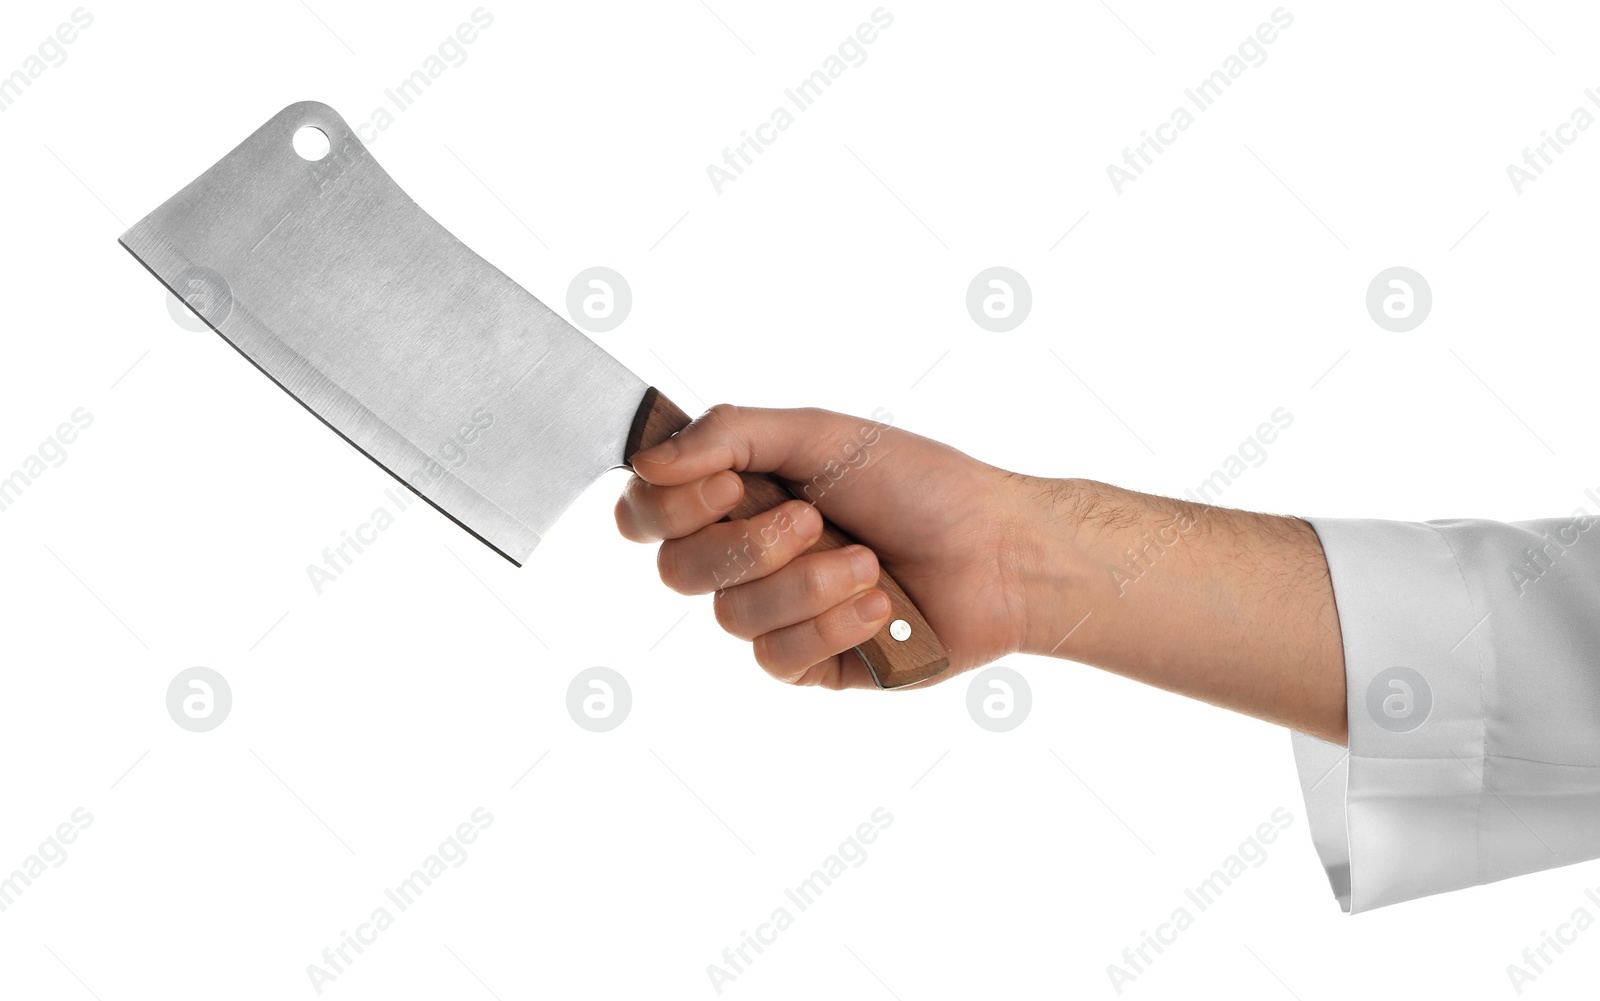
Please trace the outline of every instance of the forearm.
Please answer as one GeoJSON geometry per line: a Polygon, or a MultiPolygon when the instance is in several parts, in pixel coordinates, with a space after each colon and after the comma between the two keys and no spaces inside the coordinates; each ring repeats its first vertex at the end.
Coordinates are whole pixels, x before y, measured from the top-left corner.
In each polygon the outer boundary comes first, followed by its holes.
{"type": "Polygon", "coordinates": [[[1338,618],[1323,550],[1312,527],[1299,519],[1237,511],[1137,493],[1090,481],[1032,481],[1038,536],[1033,547],[1038,558],[1024,587],[1028,612],[1026,651],[1090,664],[1174,692],[1265,719],[1338,743],[1346,741],[1344,662],[1338,618]]]}

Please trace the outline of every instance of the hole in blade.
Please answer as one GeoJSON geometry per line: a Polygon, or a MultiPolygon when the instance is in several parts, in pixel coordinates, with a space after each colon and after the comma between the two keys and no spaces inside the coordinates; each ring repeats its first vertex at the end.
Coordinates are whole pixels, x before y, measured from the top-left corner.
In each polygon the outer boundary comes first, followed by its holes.
{"type": "Polygon", "coordinates": [[[297,130],[292,139],[293,148],[300,157],[308,161],[319,161],[327,155],[332,145],[326,133],[316,126],[306,125],[297,130]]]}

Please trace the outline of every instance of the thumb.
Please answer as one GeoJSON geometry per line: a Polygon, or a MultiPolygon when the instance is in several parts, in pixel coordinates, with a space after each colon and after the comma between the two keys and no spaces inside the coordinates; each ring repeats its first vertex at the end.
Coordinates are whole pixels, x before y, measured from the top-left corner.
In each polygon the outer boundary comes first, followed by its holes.
{"type": "Polygon", "coordinates": [[[724,469],[746,472],[767,472],[792,482],[806,482],[833,463],[846,468],[864,463],[865,454],[891,425],[893,415],[879,407],[869,419],[814,408],[785,410],[742,407],[722,404],[712,408],[674,436],[633,456],[631,464],[641,478],[654,485],[669,486],[693,482],[724,469]]]}

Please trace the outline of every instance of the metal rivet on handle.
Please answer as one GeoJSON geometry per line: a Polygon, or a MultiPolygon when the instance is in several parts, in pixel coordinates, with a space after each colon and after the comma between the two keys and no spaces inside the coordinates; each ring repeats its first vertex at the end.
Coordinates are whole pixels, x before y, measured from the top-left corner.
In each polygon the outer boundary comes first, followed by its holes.
{"type": "Polygon", "coordinates": [[[912,631],[910,624],[905,619],[896,619],[890,624],[889,631],[891,637],[897,641],[904,642],[910,638],[912,631]]]}

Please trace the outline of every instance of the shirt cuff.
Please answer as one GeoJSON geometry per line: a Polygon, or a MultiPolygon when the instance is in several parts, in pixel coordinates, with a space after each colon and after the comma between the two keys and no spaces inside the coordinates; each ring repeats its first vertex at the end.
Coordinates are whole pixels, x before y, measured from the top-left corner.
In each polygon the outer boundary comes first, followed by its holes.
{"type": "Polygon", "coordinates": [[[1476,645],[1463,639],[1479,617],[1448,543],[1428,525],[1397,522],[1313,519],[1329,565],[1345,653],[1349,751],[1300,735],[1294,742],[1313,839],[1340,904],[1351,913],[1417,897],[1477,884],[1475,833],[1484,737],[1481,668],[1476,645]]]}

